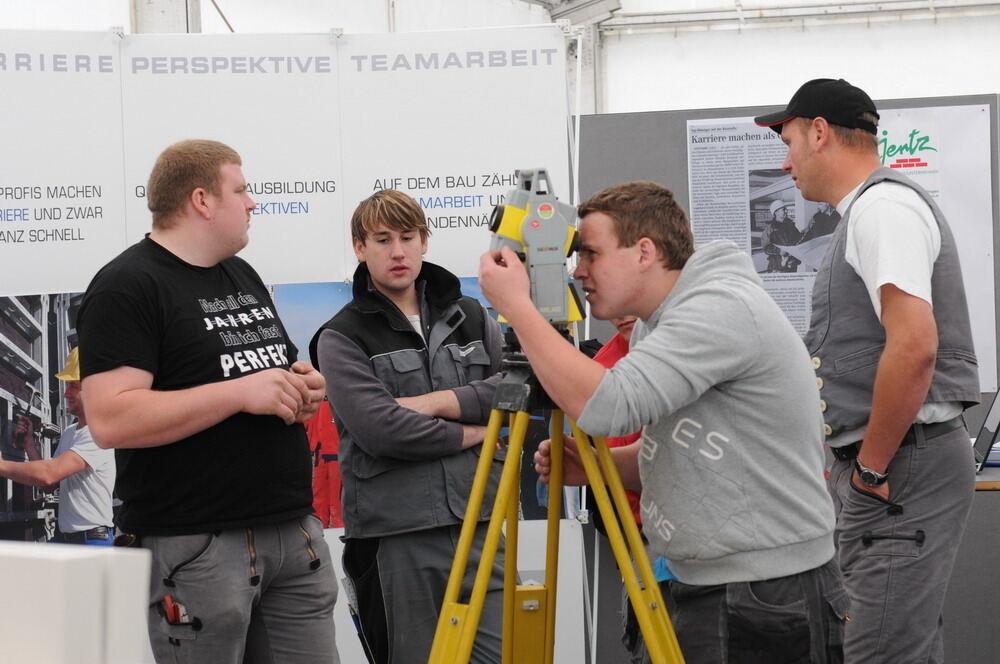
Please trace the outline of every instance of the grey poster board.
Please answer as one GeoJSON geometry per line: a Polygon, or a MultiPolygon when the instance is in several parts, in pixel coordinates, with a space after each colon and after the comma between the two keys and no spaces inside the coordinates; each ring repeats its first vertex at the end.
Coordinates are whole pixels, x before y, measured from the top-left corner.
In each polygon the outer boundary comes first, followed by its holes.
{"type": "MultiPolygon", "coordinates": [[[[688,191],[687,124],[688,120],[755,116],[778,110],[782,106],[748,106],[726,108],[592,115],[581,117],[580,156],[580,201],[613,184],[634,180],[652,180],[670,188],[685,209],[689,208],[688,191]]],[[[994,240],[994,257],[1000,248],[1000,189],[998,179],[998,112],[1000,108],[1000,94],[876,100],[879,109],[890,109],[974,105],[988,105],[990,109],[990,142],[981,148],[990,151],[994,240]]],[[[977,432],[985,416],[986,407],[982,404],[966,412],[970,430],[977,432]]],[[[1000,284],[994,265],[994,282],[998,311],[1000,311],[1000,284]]],[[[983,394],[983,400],[987,406],[992,402],[993,393],[983,394]]]]}

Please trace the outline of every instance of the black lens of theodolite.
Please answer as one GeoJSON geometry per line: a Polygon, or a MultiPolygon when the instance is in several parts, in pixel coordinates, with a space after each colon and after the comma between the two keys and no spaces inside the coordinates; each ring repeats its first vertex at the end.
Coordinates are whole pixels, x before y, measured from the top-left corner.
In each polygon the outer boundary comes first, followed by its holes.
{"type": "Polygon", "coordinates": [[[572,257],[573,253],[579,250],[580,244],[580,237],[579,232],[574,233],[567,252],[567,258],[572,257]]]}
{"type": "Polygon", "coordinates": [[[490,231],[496,234],[502,222],[504,205],[496,205],[492,213],[490,221],[490,231]]]}

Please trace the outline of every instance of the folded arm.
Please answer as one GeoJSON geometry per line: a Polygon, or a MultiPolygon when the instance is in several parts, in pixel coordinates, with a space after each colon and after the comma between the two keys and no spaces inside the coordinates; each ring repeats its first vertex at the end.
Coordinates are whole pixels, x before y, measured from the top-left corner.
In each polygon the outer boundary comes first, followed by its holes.
{"type": "Polygon", "coordinates": [[[424,395],[396,398],[399,404],[419,413],[467,424],[485,425],[489,418],[496,388],[502,377],[500,373],[501,357],[501,341],[499,327],[495,320],[486,315],[484,322],[484,346],[491,359],[491,376],[483,380],[471,381],[466,385],[450,389],[431,392],[424,395]]]}
{"type": "MultiPolygon", "coordinates": [[[[328,393],[338,421],[350,434],[352,441],[372,456],[414,460],[434,459],[456,453],[482,441],[482,426],[464,424],[416,410],[400,404],[373,373],[370,360],[359,346],[343,335],[331,330],[324,330],[317,343],[317,363],[327,382],[328,393]]],[[[452,389],[412,398],[423,401],[423,408],[430,413],[435,407],[454,413],[456,398],[452,389]]],[[[421,406],[414,400],[413,405],[421,406]]]]}

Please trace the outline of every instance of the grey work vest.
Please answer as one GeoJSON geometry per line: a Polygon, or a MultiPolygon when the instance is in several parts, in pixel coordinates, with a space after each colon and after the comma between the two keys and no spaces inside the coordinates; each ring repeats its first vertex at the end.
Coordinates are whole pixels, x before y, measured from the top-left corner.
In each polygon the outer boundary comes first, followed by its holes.
{"type": "Polygon", "coordinates": [[[863,280],[845,260],[848,222],[854,202],[870,187],[885,181],[895,182],[912,188],[928,204],[939,227],[941,239],[940,253],[934,264],[931,282],[933,309],[939,340],[935,370],[926,402],[961,402],[965,408],[976,403],[980,397],[976,358],[974,353],[967,305],[957,250],[947,221],[927,192],[908,178],[888,168],[879,168],[864,182],[839,223],[817,275],[812,296],[812,312],[810,328],[804,340],[810,352],[818,378],[828,438],[865,426],[869,417],[876,370],[885,345],[885,332],[873,308],[863,280]]]}
{"type": "MultiPolygon", "coordinates": [[[[355,275],[354,300],[318,330],[311,344],[311,355],[316,361],[318,339],[325,329],[336,331],[356,343],[370,359],[373,374],[393,397],[411,396],[463,386],[489,377],[499,369],[491,359],[485,332],[487,315],[478,301],[460,295],[458,279],[441,268],[425,261],[420,277],[431,283],[418,284],[424,321],[429,321],[426,345],[403,315],[383,296],[370,287],[367,269],[362,263],[355,275]],[[432,310],[425,293],[436,293],[441,298],[432,310]],[[457,299],[447,304],[448,294],[457,299]]],[[[342,420],[338,419],[344,524],[346,538],[370,538],[459,524],[464,517],[481,450],[479,445],[436,459],[415,460],[371,455],[359,446],[342,420]]],[[[496,449],[493,468],[479,517],[482,522],[490,517],[505,452],[496,449]]],[[[337,400],[353,398],[350,394],[332,394],[331,399],[335,412],[337,400]]]]}

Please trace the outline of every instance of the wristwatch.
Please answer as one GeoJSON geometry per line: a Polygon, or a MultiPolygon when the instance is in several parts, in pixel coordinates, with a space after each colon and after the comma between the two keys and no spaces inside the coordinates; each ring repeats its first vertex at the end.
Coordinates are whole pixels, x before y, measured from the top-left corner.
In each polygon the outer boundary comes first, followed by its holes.
{"type": "Polygon", "coordinates": [[[856,458],[855,461],[855,466],[859,474],[859,478],[864,485],[871,488],[879,487],[887,481],[888,477],[888,473],[880,473],[865,466],[856,458]]]}

